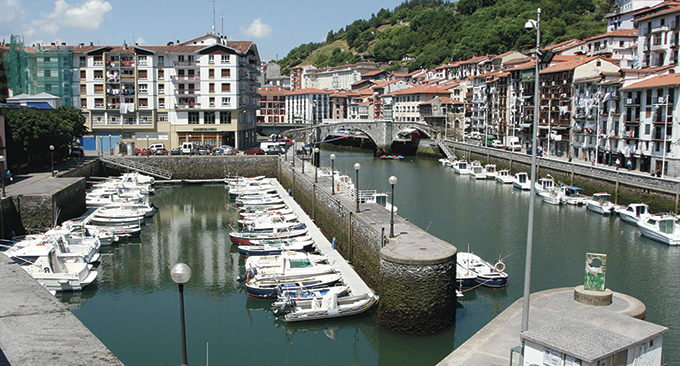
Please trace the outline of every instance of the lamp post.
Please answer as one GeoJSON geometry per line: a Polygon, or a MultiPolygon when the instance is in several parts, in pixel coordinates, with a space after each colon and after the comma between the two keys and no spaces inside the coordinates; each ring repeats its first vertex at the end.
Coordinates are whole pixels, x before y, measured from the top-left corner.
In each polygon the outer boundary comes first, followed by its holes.
{"type": "Polygon", "coordinates": [[[54,176],[54,160],[53,156],[55,147],[53,146],[55,145],[50,145],[49,148],[51,152],[51,174],[53,178],[54,176]]]}
{"type": "Polygon", "coordinates": [[[181,331],[182,360],[182,366],[188,365],[187,357],[186,344],[185,319],[184,312],[184,306],[183,291],[184,283],[188,282],[191,276],[191,270],[189,266],[183,263],[179,263],[172,267],[170,274],[173,281],[178,284],[179,289],[180,307],[181,331]]]}
{"type": "Polygon", "coordinates": [[[332,185],[331,183],[332,189],[332,195],[335,195],[335,191],[334,174],[334,161],[336,157],[335,153],[330,155],[331,163],[331,171],[332,185]]]}
{"type": "Polygon", "coordinates": [[[150,148],[149,141],[149,136],[147,133],[146,137],[147,147],[147,157],[150,157],[151,151],[149,151],[149,146],[150,148]]]}
{"type": "Polygon", "coordinates": [[[100,150],[100,156],[103,156],[103,136],[101,135],[99,136],[100,142],[99,146],[100,150]]]}
{"type": "Polygon", "coordinates": [[[110,133],[108,136],[109,140],[109,144],[110,154],[111,156],[113,152],[113,149],[111,143],[111,139],[112,135],[110,133]]]}
{"type": "Polygon", "coordinates": [[[317,160],[319,155],[318,156],[320,149],[317,147],[315,147],[314,150],[314,154],[315,178],[315,183],[318,183],[318,166],[319,164],[317,160]]]}
{"type": "Polygon", "coordinates": [[[391,176],[388,180],[388,181],[391,186],[392,193],[391,194],[391,204],[390,209],[391,213],[390,226],[390,238],[396,237],[394,235],[394,187],[396,184],[398,179],[394,176],[391,176]]]}
{"type": "MultiPolygon", "coordinates": [[[[6,177],[5,170],[5,161],[6,159],[4,155],[0,155],[0,163],[2,163],[2,197],[5,197],[5,181],[6,177]]],[[[0,212],[2,211],[1,209],[0,212]]]]}
{"type": "Polygon", "coordinates": [[[356,213],[360,213],[359,190],[359,170],[361,169],[361,165],[360,163],[356,163],[354,164],[354,168],[356,171],[356,184],[355,188],[356,196],[356,213]]]}
{"type": "MultiPolygon", "coordinates": [[[[535,200],[535,193],[536,171],[538,118],[539,110],[539,65],[540,61],[539,57],[540,39],[540,19],[541,9],[537,8],[537,20],[530,19],[525,24],[525,28],[529,31],[536,28],[536,54],[535,71],[534,110],[532,136],[532,154],[530,198],[528,219],[527,240],[527,245],[525,263],[525,271],[523,301],[523,308],[521,330],[523,332],[528,330],[529,318],[530,294],[532,253],[533,239],[533,227],[535,200]]],[[[522,355],[524,355],[524,345],[522,345],[522,355]]]]}

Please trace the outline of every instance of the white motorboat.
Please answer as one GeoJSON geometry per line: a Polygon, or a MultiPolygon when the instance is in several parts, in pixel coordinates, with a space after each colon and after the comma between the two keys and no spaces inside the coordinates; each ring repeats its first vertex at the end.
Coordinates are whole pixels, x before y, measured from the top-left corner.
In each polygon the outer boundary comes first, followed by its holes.
{"type": "Polygon", "coordinates": [[[484,167],[485,172],[487,180],[488,179],[494,179],[497,177],[498,173],[496,169],[496,165],[494,164],[486,164],[484,167]]]}
{"type": "Polygon", "coordinates": [[[293,301],[289,302],[292,306],[289,312],[282,316],[286,322],[293,322],[309,320],[327,319],[354,315],[362,313],[372,308],[378,301],[378,296],[370,292],[354,296],[338,297],[337,293],[330,293],[321,298],[318,298],[308,302],[297,302],[293,301]]]}
{"type": "Polygon", "coordinates": [[[81,256],[66,256],[57,254],[58,247],[54,246],[44,255],[35,256],[29,255],[24,255],[20,252],[14,253],[11,257],[17,264],[27,272],[51,293],[67,291],[79,291],[94,281],[97,276],[97,272],[92,270],[92,266],[86,263],[81,256]]]}
{"type": "Polygon", "coordinates": [[[107,204],[121,201],[142,202],[146,202],[147,196],[142,195],[139,191],[133,190],[123,190],[116,188],[98,188],[89,191],[86,195],[86,205],[88,208],[101,207],[107,204]]]}
{"type": "Polygon", "coordinates": [[[535,193],[540,195],[543,192],[551,190],[555,188],[555,183],[553,177],[549,175],[548,175],[544,178],[539,178],[535,184],[535,193]]]}
{"type": "Polygon", "coordinates": [[[284,202],[280,204],[267,205],[257,206],[258,205],[240,206],[239,211],[241,214],[245,214],[263,212],[272,211],[283,210],[288,208],[284,202]]]}
{"type": "Polygon", "coordinates": [[[487,179],[486,173],[484,169],[485,168],[480,165],[472,165],[469,172],[469,176],[474,179],[487,179]]]}
{"type": "Polygon", "coordinates": [[[260,181],[264,180],[265,176],[263,174],[262,176],[248,177],[230,177],[224,178],[224,183],[226,184],[235,186],[255,181],[260,181]]]}
{"type": "Polygon", "coordinates": [[[286,290],[309,289],[313,288],[333,286],[339,282],[343,276],[338,272],[333,272],[302,279],[274,279],[270,278],[263,280],[250,279],[248,275],[245,284],[248,297],[255,298],[273,298],[277,297],[277,293],[282,290],[286,290]]]}
{"type": "Polygon", "coordinates": [[[281,204],[285,201],[278,195],[268,196],[259,195],[257,196],[248,196],[238,197],[236,200],[236,204],[239,206],[260,206],[281,204]]]}
{"type": "Polygon", "coordinates": [[[230,197],[234,198],[235,197],[247,195],[270,194],[275,194],[277,191],[276,187],[269,183],[255,182],[248,185],[243,186],[229,187],[229,193],[230,197]]]}
{"type": "Polygon", "coordinates": [[[251,226],[260,226],[268,224],[283,223],[299,223],[299,216],[293,212],[289,214],[281,215],[271,215],[252,217],[245,219],[238,220],[239,227],[240,226],[246,227],[251,226]]]}
{"type": "Polygon", "coordinates": [[[136,210],[144,213],[145,217],[149,218],[154,216],[156,209],[156,207],[151,204],[147,202],[140,202],[130,201],[124,200],[126,201],[119,201],[110,203],[103,206],[103,207],[108,208],[116,208],[126,210],[136,210]]]}
{"type": "Polygon", "coordinates": [[[456,276],[457,288],[470,288],[474,287],[477,282],[477,273],[465,267],[460,264],[457,264],[457,271],[456,276]]]}
{"type": "Polygon", "coordinates": [[[564,191],[565,193],[564,187],[554,187],[551,189],[545,190],[539,193],[539,195],[543,202],[554,205],[559,205],[565,203],[564,198],[564,191]]]}
{"type": "Polygon", "coordinates": [[[119,177],[113,177],[103,182],[94,184],[92,188],[95,189],[104,188],[111,189],[128,190],[137,191],[142,194],[147,195],[153,194],[155,191],[153,186],[149,183],[143,183],[137,180],[135,176],[127,174],[119,177]]]}
{"type": "Polygon", "coordinates": [[[583,189],[578,187],[572,186],[565,187],[564,200],[566,204],[571,205],[582,205],[586,203],[586,196],[580,193],[583,189]]]}
{"type": "Polygon", "coordinates": [[[615,210],[619,215],[622,220],[631,224],[637,225],[639,221],[649,218],[651,215],[649,211],[649,205],[642,203],[630,203],[626,208],[622,208],[618,207],[615,210]]]}
{"type": "Polygon", "coordinates": [[[668,245],[675,246],[680,245],[680,225],[677,221],[677,217],[674,215],[667,214],[665,215],[652,215],[644,219],[638,221],[638,226],[642,235],[643,236],[648,238],[668,245]]]}
{"type": "Polygon", "coordinates": [[[473,253],[459,252],[457,255],[457,263],[464,268],[477,273],[476,282],[485,286],[496,288],[505,287],[507,282],[508,274],[504,272],[505,270],[505,263],[500,260],[494,265],[491,264],[473,253]]]}
{"type": "Polygon", "coordinates": [[[275,255],[251,256],[246,259],[245,266],[245,273],[237,278],[240,282],[252,280],[261,281],[269,279],[289,280],[306,278],[324,274],[337,272],[335,267],[330,264],[325,256],[310,254],[302,252],[290,251],[285,251],[280,254],[275,255]]]}
{"type": "Polygon", "coordinates": [[[139,225],[144,224],[144,221],[146,213],[140,210],[129,210],[117,208],[107,208],[101,207],[97,209],[86,219],[88,223],[99,225],[139,225]]]}
{"type": "Polygon", "coordinates": [[[610,202],[611,195],[607,193],[594,193],[591,199],[586,199],[586,205],[587,209],[593,212],[604,215],[609,215],[613,212],[615,207],[613,203],[610,202]]]}
{"type": "Polygon", "coordinates": [[[255,219],[259,217],[274,216],[283,216],[292,214],[296,213],[292,209],[285,207],[278,210],[254,210],[249,212],[245,211],[239,213],[240,218],[244,220],[251,220],[255,219]]]}
{"type": "Polygon", "coordinates": [[[275,244],[251,245],[239,245],[238,248],[239,255],[242,257],[257,256],[278,255],[286,251],[297,251],[299,252],[312,250],[314,243],[314,239],[309,241],[297,241],[275,244]]]}
{"type": "Polygon", "coordinates": [[[339,296],[347,295],[350,291],[350,287],[347,285],[337,285],[337,286],[308,289],[284,290],[279,289],[277,293],[278,298],[272,305],[273,308],[278,309],[282,308],[286,303],[292,300],[298,302],[310,301],[316,298],[320,298],[331,293],[335,293],[339,296]]]}
{"type": "Polygon", "coordinates": [[[524,190],[530,190],[531,188],[531,181],[529,178],[528,174],[525,172],[520,172],[515,174],[512,183],[515,188],[518,188],[524,190]]]}
{"type": "Polygon", "coordinates": [[[495,178],[496,181],[503,184],[512,184],[513,182],[513,178],[510,174],[508,169],[499,170],[495,178]]]}
{"type": "Polygon", "coordinates": [[[462,175],[468,175],[470,172],[467,161],[463,160],[453,161],[453,168],[455,173],[462,175]]]}
{"type": "Polygon", "coordinates": [[[239,232],[233,231],[228,234],[232,243],[244,245],[249,244],[251,240],[273,240],[297,237],[300,236],[304,236],[308,234],[308,228],[298,229],[282,228],[266,233],[259,233],[239,232]]]}

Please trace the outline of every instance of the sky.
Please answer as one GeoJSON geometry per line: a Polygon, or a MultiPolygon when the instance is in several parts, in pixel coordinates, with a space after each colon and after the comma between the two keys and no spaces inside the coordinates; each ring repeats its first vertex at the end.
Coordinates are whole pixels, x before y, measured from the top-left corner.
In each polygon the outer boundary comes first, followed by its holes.
{"type": "Polygon", "coordinates": [[[223,33],[231,40],[252,41],[256,43],[262,62],[284,58],[291,49],[306,43],[323,41],[331,29],[335,32],[358,19],[368,19],[382,8],[392,10],[404,0],[373,0],[369,2],[358,0],[331,1],[325,0],[299,0],[285,1],[263,0],[237,1],[215,0],[166,0],[160,1],[132,0],[0,0],[0,39],[9,42],[11,34],[22,36],[26,45],[55,42],[76,45],[80,43],[100,45],[116,45],[137,43],[141,45],[165,45],[171,41],[183,42],[212,32],[223,33]],[[213,4],[215,11],[213,24],[213,4]]]}

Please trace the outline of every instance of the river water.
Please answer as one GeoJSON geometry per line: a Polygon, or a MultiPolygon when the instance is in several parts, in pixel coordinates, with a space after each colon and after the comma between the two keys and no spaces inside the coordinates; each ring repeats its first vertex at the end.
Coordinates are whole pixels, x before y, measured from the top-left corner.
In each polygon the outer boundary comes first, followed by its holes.
{"type": "MultiPolygon", "coordinates": [[[[228,237],[230,219],[236,220],[237,212],[231,207],[226,188],[222,185],[159,187],[152,201],[159,209],[138,240],[106,248],[99,266],[99,276],[93,286],[79,294],[59,295],[78,318],[127,366],[181,364],[178,290],[168,272],[176,262],[186,262],[192,269],[192,278],[185,286],[185,302],[188,360],[191,365],[235,365],[264,363],[274,365],[434,365],[523,295],[523,285],[529,193],[490,181],[478,181],[456,174],[436,161],[410,156],[401,161],[379,160],[368,153],[334,150],[336,169],[355,178],[354,163],[361,162],[360,188],[389,192],[388,176],[396,175],[395,200],[399,215],[464,251],[471,251],[492,262],[502,254],[510,276],[507,289],[479,288],[466,292],[457,309],[455,325],[446,331],[431,336],[412,336],[393,333],[378,327],[376,311],[358,317],[297,324],[286,324],[277,320],[269,310],[270,301],[248,299],[243,286],[234,279],[243,271],[243,263],[228,237]]],[[[578,207],[557,207],[545,204],[537,198],[535,208],[532,292],[559,287],[572,287],[583,283],[586,252],[608,254],[606,284],[608,288],[636,297],[647,305],[647,321],[671,328],[665,335],[665,360],[668,365],[680,363],[680,319],[677,315],[677,296],[680,292],[678,269],[680,248],[666,246],[641,237],[638,230],[615,217],[607,218],[578,207]]],[[[322,166],[330,166],[330,150],[322,150],[322,166]]]]}

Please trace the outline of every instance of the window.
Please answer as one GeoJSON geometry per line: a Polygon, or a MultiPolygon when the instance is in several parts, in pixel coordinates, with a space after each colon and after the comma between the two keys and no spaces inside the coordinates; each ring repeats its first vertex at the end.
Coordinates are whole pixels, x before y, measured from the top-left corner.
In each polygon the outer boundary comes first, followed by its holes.
{"type": "Polygon", "coordinates": [[[164,79],[164,69],[159,69],[158,72],[158,79],[160,80],[164,79]]]}
{"type": "Polygon", "coordinates": [[[230,83],[222,83],[221,86],[221,91],[224,92],[230,92],[230,83]]]}
{"type": "Polygon", "coordinates": [[[230,55],[221,55],[221,63],[229,63],[230,59],[230,55]]]}
{"type": "Polygon", "coordinates": [[[184,55],[178,55],[178,62],[183,62],[184,60],[184,55]]]}
{"type": "Polygon", "coordinates": [[[645,124],[645,134],[649,135],[651,132],[651,125],[649,124],[645,124]]]}
{"type": "MultiPolygon", "coordinates": [[[[223,124],[231,124],[231,112],[229,111],[223,111],[221,112],[220,113],[220,123],[223,124]]],[[[225,99],[224,97],[223,99],[225,99]]]]}
{"type": "Polygon", "coordinates": [[[215,112],[204,112],[204,124],[215,124],[215,112]]]}
{"type": "Polygon", "coordinates": [[[193,111],[188,113],[188,124],[199,124],[199,112],[198,112],[193,111]]]}
{"type": "Polygon", "coordinates": [[[209,83],[209,92],[214,92],[215,90],[215,84],[213,83],[209,83]]]}
{"type": "Polygon", "coordinates": [[[141,79],[147,79],[147,74],[148,76],[147,70],[138,70],[138,78],[141,79]]]}
{"type": "Polygon", "coordinates": [[[216,70],[212,69],[209,69],[209,78],[214,78],[215,73],[214,71],[216,70]]]}
{"type": "Polygon", "coordinates": [[[138,56],[138,63],[141,65],[146,65],[147,63],[147,56],[145,55],[142,55],[138,56]]]}
{"type": "Polygon", "coordinates": [[[231,102],[231,98],[229,97],[223,97],[222,100],[222,106],[230,106],[231,102]]]}
{"type": "Polygon", "coordinates": [[[95,108],[103,108],[104,106],[103,98],[95,98],[95,108]]]}
{"type": "Polygon", "coordinates": [[[98,94],[100,94],[104,92],[103,84],[95,84],[94,87],[94,92],[98,94]]]}
{"type": "Polygon", "coordinates": [[[228,77],[226,78],[230,77],[230,69],[222,69],[221,71],[221,75],[223,78],[228,77]]]}
{"type": "Polygon", "coordinates": [[[86,70],[81,70],[80,73],[80,79],[86,79],[86,70]]]}
{"type": "Polygon", "coordinates": [[[164,107],[165,105],[165,98],[160,98],[158,99],[159,105],[159,107],[164,107]]]}
{"type": "Polygon", "coordinates": [[[188,55],[188,60],[189,62],[193,62],[195,59],[194,60],[194,55],[188,55]]]}
{"type": "Polygon", "coordinates": [[[138,92],[141,94],[146,94],[148,91],[147,86],[148,88],[147,84],[139,84],[138,88],[138,92]]]}
{"type": "Polygon", "coordinates": [[[50,84],[46,84],[45,86],[45,90],[46,92],[50,92],[52,89],[52,85],[50,84]]]}
{"type": "Polygon", "coordinates": [[[209,100],[209,105],[210,107],[214,107],[215,105],[215,99],[214,97],[210,97],[209,100]]]}
{"type": "Polygon", "coordinates": [[[160,93],[164,93],[164,84],[158,84],[158,92],[160,93]]]}
{"type": "Polygon", "coordinates": [[[208,55],[208,62],[211,64],[215,63],[214,62],[214,55],[208,55]]]}
{"type": "Polygon", "coordinates": [[[158,122],[166,122],[168,121],[168,117],[167,113],[159,113],[158,116],[158,122]]]}
{"type": "Polygon", "coordinates": [[[87,100],[83,98],[82,100],[81,98],[81,108],[87,108],[87,100]]]}
{"type": "Polygon", "coordinates": [[[80,93],[82,94],[86,94],[87,92],[86,86],[85,84],[81,84],[80,87],[80,93]]]}
{"type": "Polygon", "coordinates": [[[164,56],[158,56],[158,65],[164,65],[164,56]]]}
{"type": "Polygon", "coordinates": [[[148,107],[148,98],[139,98],[139,106],[142,107],[148,107]]]}
{"type": "Polygon", "coordinates": [[[82,56],[79,59],[79,66],[86,66],[86,57],[82,56]]]}
{"type": "Polygon", "coordinates": [[[47,77],[51,77],[51,70],[44,70],[44,77],[49,78],[47,77]]]}

